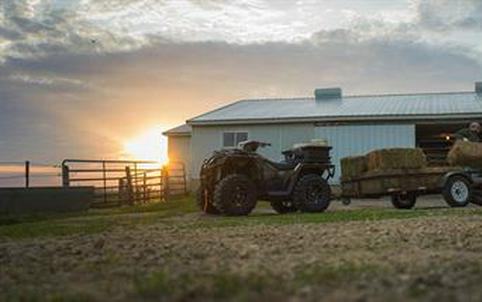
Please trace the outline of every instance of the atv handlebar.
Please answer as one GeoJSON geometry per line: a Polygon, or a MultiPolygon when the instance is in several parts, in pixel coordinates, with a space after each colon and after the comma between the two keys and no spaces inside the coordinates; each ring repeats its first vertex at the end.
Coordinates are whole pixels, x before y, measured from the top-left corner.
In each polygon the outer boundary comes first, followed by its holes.
{"type": "Polygon", "coordinates": [[[246,141],[238,143],[239,148],[247,152],[256,152],[258,148],[263,147],[271,146],[271,144],[269,143],[251,140],[246,141]]]}

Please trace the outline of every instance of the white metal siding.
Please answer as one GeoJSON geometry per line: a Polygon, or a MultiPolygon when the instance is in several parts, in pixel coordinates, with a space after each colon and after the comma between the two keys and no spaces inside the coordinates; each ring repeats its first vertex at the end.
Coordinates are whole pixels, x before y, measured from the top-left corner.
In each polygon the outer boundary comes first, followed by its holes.
{"type": "Polygon", "coordinates": [[[293,144],[301,142],[308,142],[314,138],[314,125],[310,123],[307,124],[280,124],[258,125],[226,126],[194,126],[191,141],[192,167],[192,177],[195,179],[199,178],[199,172],[202,161],[214,151],[222,148],[222,133],[232,131],[244,131],[248,132],[248,139],[253,140],[257,140],[271,143],[272,147],[267,147],[259,150],[260,154],[277,162],[282,159],[281,151],[290,148],[293,144]]]}
{"type": "Polygon", "coordinates": [[[349,156],[362,155],[375,149],[398,147],[415,147],[416,141],[414,124],[405,124],[403,125],[360,125],[338,126],[324,126],[315,128],[315,137],[321,139],[327,139],[329,144],[333,147],[331,154],[332,161],[336,166],[336,175],[331,183],[338,183],[340,172],[340,159],[349,156]]]}
{"type": "Polygon", "coordinates": [[[191,179],[191,162],[192,158],[191,153],[191,136],[169,136],[168,139],[168,157],[170,161],[179,161],[185,164],[186,171],[186,175],[187,179],[191,179]]]}

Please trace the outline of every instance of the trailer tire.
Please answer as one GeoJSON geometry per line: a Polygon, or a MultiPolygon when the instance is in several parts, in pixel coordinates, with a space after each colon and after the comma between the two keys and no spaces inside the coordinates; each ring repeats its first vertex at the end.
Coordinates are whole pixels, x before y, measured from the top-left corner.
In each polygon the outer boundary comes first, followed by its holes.
{"type": "Polygon", "coordinates": [[[284,214],[297,212],[298,210],[292,201],[273,201],[270,203],[272,208],[279,214],[284,214]]]}
{"type": "Polygon", "coordinates": [[[322,212],[326,210],[330,204],[331,200],[331,189],[327,181],[319,175],[315,174],[307,174],[300,179],[297,183],[294,189],[293,194],[293,201],[295,206],[302,212],[322,212]]]}
{"type": "Polygon", "coordinates": [[[393,206],[397,209],[411,209],[415,206],[417,197],[417,194],[414,192],[408,192],[404,194],[393,194],[391,197],[391,201],[393,206]]]}
{"type": "Polygon", "coordinates": [[[482,206],[482,191],[479,189],[473,189],[472,192],[472,197],[470,201],[473,204],[480,206],[482,206]]]}
{"type": "Polygon", "coordinates": [[[442,194],[447,204],[451,207],[464,207],[468,205],[470,201],[471,197],[471,184],[469,180],[465,177],[458,175],[449,178],[444,186],[442,194]]]}

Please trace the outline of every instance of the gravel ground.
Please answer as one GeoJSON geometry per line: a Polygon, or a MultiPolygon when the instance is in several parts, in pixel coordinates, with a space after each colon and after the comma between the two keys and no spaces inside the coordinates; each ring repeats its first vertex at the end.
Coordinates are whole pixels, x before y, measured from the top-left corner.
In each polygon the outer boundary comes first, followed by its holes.
{"type": "MultiPolygon", "coordinates": [[[[86,235],[55,236],[16,240],[0,239],[0,300],[130,301],[135,300],[159,301],[226,300],[246,301],[274,299],[284,301],[387,301],[426,300],[433,301],[482,301],[482,257],[482,215],[468,215],[455,215],[398,219],[320,223],[272,224],[259,223],[236,226],[210,226],[210,222],[220,218],[205,216],[195,213],[127,227],[116,227],[108,232],[86,235]]],[[[388,207],[386,202],[355,202],[349,208],[335,203],[330,211],[360,211],[360,208],[388,207]]],[[[440,199],[424,199],[419,207],[437,211],[437,207],[444,206],[440,199]]],[[[79,219],[66,219],[72,223],[82,223],[79,219]]]]}

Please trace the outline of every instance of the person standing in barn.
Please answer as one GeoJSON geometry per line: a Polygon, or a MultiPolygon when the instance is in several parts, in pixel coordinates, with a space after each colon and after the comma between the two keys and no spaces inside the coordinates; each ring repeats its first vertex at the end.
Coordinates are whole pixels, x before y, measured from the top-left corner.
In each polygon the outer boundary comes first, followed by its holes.
{"type": "Polygon", "coordinates": [[[456,140],[460,140],[474,142],[481,142],[480,133],[481,135],[481,125],[477,122],[473,122],[468,126],[470,127],[462,129],[457,132],[456,132],[454,136],[456,140]]]}

